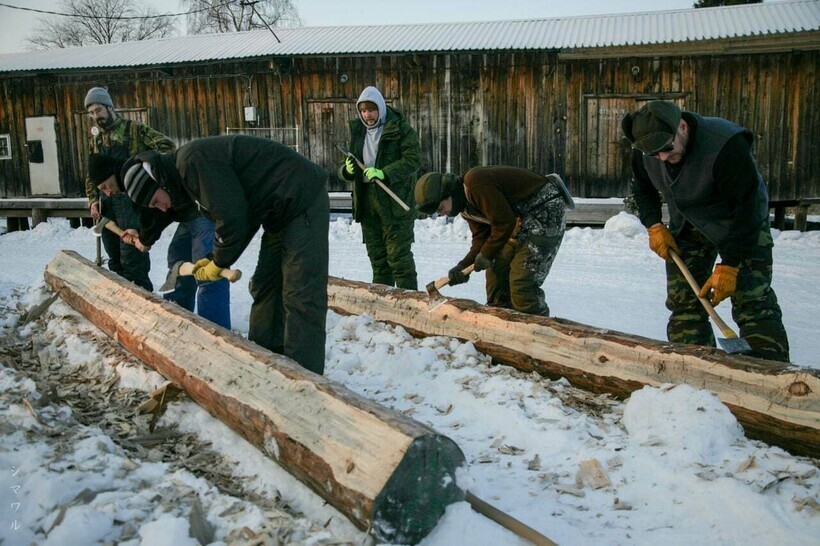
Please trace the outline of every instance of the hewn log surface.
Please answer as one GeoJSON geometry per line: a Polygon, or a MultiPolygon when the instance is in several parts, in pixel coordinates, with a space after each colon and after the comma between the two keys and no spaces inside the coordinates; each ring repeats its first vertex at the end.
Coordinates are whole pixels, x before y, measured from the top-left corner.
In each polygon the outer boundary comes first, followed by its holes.
{"type": "Polygon", "coordinates": [[[524,371],[534,371],[551,378],[565,377],[576,386],[598,393],[610,393],[622,398],[646,385],[656,386],[665,383],[686,384],[716,393],[743,425],[749,437],[759,439],[801,455],[820,456],[820,371],[742,356],[731,356],[718,349],[664,343],[641,337],[593,327],[566,320],[540,317],[484,306],[469,300],[453,299],[436,306],[425,293],[394,289],[385,286],[331,278],[328,295],[331,308],[346,314],[368,314],[377,320],[399,325],[416,335],[445,335],[473,342],[475,346],[498,361],[524,371]]]}
{"type": "Polygon", "coordinates": [[[368,401],[337,384],[305,370],[287,358],[264,349],[102,269],[71,251],[62,251],[48,265],[44,274],[48,284],[59,296],[141,360],[184,389],[197,402],[250,441],[363,529],[371,527],[379,540],[394,543],[417,543],[435,526],[448,504],[464,499],[464,492],[455,485],[455,469],[465,463],[459,447],[451,440],[401,414],[368,401]]]}

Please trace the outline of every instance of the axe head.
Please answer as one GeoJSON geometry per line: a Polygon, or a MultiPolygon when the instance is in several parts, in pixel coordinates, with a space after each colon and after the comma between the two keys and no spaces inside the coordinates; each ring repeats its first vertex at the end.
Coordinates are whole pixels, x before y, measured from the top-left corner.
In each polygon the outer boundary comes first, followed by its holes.
{"type": "Polygon", "coordinates": [[[352,157],[353,154],[345,147],[339,144],[335,145],[339,151],[344,155],[352,157]]]}
{"type": "Polygon", "coordinates": [[[105,227],[112,219],[105,217],[101,217],[97,223],[92,229],[95,236],[100,237],[106,228],[105,227]]]}
{"type": "Polygon", "coordinates": [[[164,284],[159,288],[158,292],[169,292],[175,290],[177,282],[179,276],[180,268],[184,261],[178,261],[170,268],[164,284]]]}
{"type": "Polygon", "coordinates": [[[746,339],[739,337],[729,337],[727,338],[718,338],[717,340],[722,349],[729,354],[743,354],[753,351],[746,339]]]}
{"type": "Polygon", "coordinates": [[[431,312],[448,301],[440,292],[434,283],[437,281],[430,281],[426,286],[426,291],[428,295],[429,302],[428,303],[428,312],[431,312]]]}

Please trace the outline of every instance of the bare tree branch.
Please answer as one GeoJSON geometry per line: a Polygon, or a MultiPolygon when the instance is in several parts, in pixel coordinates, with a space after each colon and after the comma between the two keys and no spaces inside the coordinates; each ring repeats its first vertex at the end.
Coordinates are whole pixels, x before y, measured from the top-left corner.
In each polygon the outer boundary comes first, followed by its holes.
{"type": "Polygon", "coordinates": [[[187,29],[190,34],[233,32],[268,28],[284,28],[301,26],[298,10],[292,0],[180,0],[180,4],[188,11],[202,10],[187,16],[187,29]],[[250,3],[254,1],[253,8],[250,3]]]}
{"type": "Polygon", "coordinates": [[[77,17],[38,17],[39,25],[27,39],[30,49],[42,50],[140,40],[170,36],[176,32],[174,18],[164,17],[144,19],[123,19],[123,17],[149,17],[158,15],[155,9],[149,8],[137,11],[129,0],[64,0],[62,6],[63,11],[77,17]]]}

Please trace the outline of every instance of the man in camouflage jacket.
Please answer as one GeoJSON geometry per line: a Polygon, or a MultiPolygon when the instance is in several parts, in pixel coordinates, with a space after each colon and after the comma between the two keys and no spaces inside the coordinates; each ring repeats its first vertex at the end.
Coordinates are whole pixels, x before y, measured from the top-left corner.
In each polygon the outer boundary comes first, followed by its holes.
{"type": "MultiPolygon", "coordinates": [[[[143,151],[152,150],[167,152],[174,151],[175,145],[169,138],[141,122],[122,118],[115,112],[112,100],[107,90],[101,87],[94,87],[88,91],[84,103],[85,107],[94,123],[89,144],[90,155],[102,154],[124,163],[130,157],[143,151]]],[[[150,268],[150,256],[123,242],[112,231],[104,230],[102,236],[103,244],[109,259],[109,269],[140,286],[151,291],[153,287],[148,275],[150,268]]],[[[86,194],[88,198],[90,215],[97,221],[101,216],[114,220],[122,230],[139,229],[139,217],[127,195],[120,193],[109,195],[100,194],[92,179],[87,176],[85,184],[86,194]]]]}
{"type": "Polygon", "coordinates": [[[365,88],[357,102],[358,118],[350,121],[351,138],[350,150],[357,158],[361,158],[365,167],[364,172],[350,157],[339,167],[339,177],[354,181],[353,194],[353,219],[361,223],[363,236],[373,271],[373,282],[413,290],[417,289],[417,275],[411,247],[414,240],[415,209],[412,205],[413,186],[420,166],[421,150],[417,133],[399,112],[387,106],[381,93],[373,86],[365,88]],[[371,181],[378,178],[409,206],[410,210],[406,211],[376,184],[371,181]]]}

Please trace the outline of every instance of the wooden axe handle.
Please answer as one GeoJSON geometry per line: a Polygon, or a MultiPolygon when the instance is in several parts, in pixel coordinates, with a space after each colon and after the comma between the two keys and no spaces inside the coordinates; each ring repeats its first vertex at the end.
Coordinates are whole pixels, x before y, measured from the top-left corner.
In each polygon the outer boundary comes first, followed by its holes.
{"type": "MultiPolygon", "coordinates": [[[[376,178],[367,178],[372,182],[374,182],[394,200],[398,204],[406,211],[410,211],[410,207],[397,195],[387,186],[380,180],[376,178]]],[[[363,162],[358,159],[354,154],[341,148],[338,149],[354,160],[359,167],[363,172],[366,168],[363,162]]]]}
{"type": "Polygon", "coordinates": [[[721,331],[723,335],[729,338],[737,338],[738,336],[720,317],[717,313],[709,300],[700,296],[701,288],[686,265],[677,253],[673,250],[669,248],[669,253],[672,258],[682,273],[709,315],[721,331]]]}
{"type": "MultiPolygon", "coordinates": [[[[437,290],[441,288],[450,284],[449,275],[439,279],[434,282],[434,285],[437,290]]],[[[462,270],[462,274],[468,275],[472,273],[475,267],[475,264],[471,264],[462,270]]]]}
{"type": "Polygon", "coordinates": [[[104,225],[104,227],[118,236],[121,237],[124,235],[125,231],[120,228],[113,220],[108,220],[104,225]]]}
{"type": "MultiPolygon", "coordinates": [[[[242,275],[241,271],[237,269],[222,269],[219,275],[233,283],[239,280],[242,275]]],[[[179,271],[179,275],[186,276],[194,275],[193,271],[196,264],[189,262],[185,262],[180,265],[179,271]]]]}

